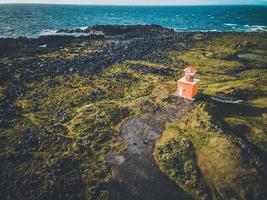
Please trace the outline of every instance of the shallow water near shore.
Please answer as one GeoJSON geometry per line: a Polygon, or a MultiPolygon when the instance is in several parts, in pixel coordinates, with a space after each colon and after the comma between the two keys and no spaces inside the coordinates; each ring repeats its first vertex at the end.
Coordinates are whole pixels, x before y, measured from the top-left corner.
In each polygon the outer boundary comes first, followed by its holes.
{"type": "Polygon", "coordinates": [[[267,58],[267,55],[263,55],[252,53],[241,53],[237,55],[239,56],[237,57],[242,58],[247,58],[251,57],[254,58],[252,57],[257,58],[267,58]]]}
{"type": "Polygon", "coordinates": [[[0,4],[0,37],[17,37],[22,36],[33,37],[37,37],[41,35],[48,35],[55,34],[56,30],[63,28],[82,28],[93,25],[102,24],[119,24],[123,25],[150,24],[156,24],[179,31],[235,31],[239,32],[248,31],[253,31],[258,32],[263,31],[267,31],[267,6],[187,6],[159,6],[155,7],[151,6],[106,6],[64,5],[18,4],[0,4]]]}

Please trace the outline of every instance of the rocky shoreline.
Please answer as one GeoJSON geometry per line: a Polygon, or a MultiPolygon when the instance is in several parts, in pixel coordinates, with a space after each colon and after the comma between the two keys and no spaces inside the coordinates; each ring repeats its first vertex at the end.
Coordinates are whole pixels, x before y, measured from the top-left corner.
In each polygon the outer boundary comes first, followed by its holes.
{"type": "Polygon", "coordinates": [[[265,43],[266,33],[202,32],[178,32],[155,25],[118,26],[102,25],[80,29],[71,30],[61,29],[57,33],[86,33],[86,36],[43,36],[39,38],[0,38],[0,162],[0,199],[126,199],[163,199],[167,194],[171,200],[178,196],[182,199],[225,199],[235,197],[242,199],[266,199],[264,178],[267,174],[265,121],[266,115],[266,58],[262,56],[252,58],[238,57],[240,53],[250,53],[266,55],[267,49],[265,43]],[[176,80],[182,76],[183,68],[188,65],[197,65],[202,83],[202,98],[191,104],[173,96],[176,86],[176,80]],[[206,159],[207,152],[211,155],[217,156],[222,147],[214,145],[216,140],[225,142],[230,148],[224,149],[220,155],[229,165],[229,169],[240,167],[240,172],[228,172],[237,180],[241,180],[248,185],[250,189],[229,177],[218,182],[224,175],[221,168],[214,172],[196,158],[206,159]],[[237,99],[239,102],[230,106],[226,103],[213,101],[211,97],[220,95],[224,98],[237,99]],[[197,127],[191,129],[186,117],[190,117],[197,127]],[[239,157],[235,158],[229,157],[232,149],[239,157]],[[255,89],[249,88],[252,83],[259,86],[255,89]],[[252,175],[258,183],[253,186],[255,181],[250,182],[252,175]],[[169,129],[170,123],[180,124],[179,126],[173,125],[169,129]],[[171,146],[179,144],[173,150],[171,146]],[[211,116],[208,121],[205,116],[211,116]]]}

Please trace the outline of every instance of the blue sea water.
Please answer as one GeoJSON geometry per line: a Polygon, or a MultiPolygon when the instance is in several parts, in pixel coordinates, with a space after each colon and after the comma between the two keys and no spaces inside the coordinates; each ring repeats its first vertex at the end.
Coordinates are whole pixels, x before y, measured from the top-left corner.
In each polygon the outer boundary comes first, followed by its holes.
{"type": "Polygon", "coordinates": [[[62,28],[79,28],[99,24],[123,24],[127,25],[138,24],[157,24],[180,31],[267,31],[267,6],[138,6],[97,6],[75,5],[52,5],[30,4],[0,4],[0,37],[17,37],[22,36],[33,37],[37,37],[41,35],[55,34],[56,30],[62,28]]]}

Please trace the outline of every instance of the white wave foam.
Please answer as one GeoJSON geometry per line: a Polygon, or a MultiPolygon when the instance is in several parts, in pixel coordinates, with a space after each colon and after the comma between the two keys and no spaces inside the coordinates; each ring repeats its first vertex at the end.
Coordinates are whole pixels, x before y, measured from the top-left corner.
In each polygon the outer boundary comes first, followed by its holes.
{"type": "Polygon", "coordinates": [[[238,26],[238,24],[229,23],[225,23],[222,25],[229,26],[238,26]]]}
{"type": "Polygon", "coordinates": [[[198,30],[201,32],[223,32],[221,31],[216,29],[213,29],[209,30],[198,30]]]}
{"type": "Polygon", "coordinates": [[[239,30],[249,32],[267,32],[267,26],[259,25],[244,25],[240,27],[239,30]]]}
{"type": "Polygon", "coordinates": [[[222,25],[229,26],[234,30],[237,31],[253,32],[266,32],[267,30],[267,26],[261,25],[249,25],[247,24],[243,25],[237,24],[225,23],[222,25]]]}
{"type": "Polygon", "coordinates": [[[77,32],[71,33],[58,33],[57,30],[44,30],[38,35],[41,36],[49,36],[54,35],[69,36],[77,36],[75,37],[82,36],[86,36],[89,34],[87,33],[75,33],[77,32]]]}
{"type": "Polygon", "coordinates": [[[43,30],[42,32],[41,30],[40,36],[52,35],[56,35],[57,34],[57,30],[43,30]]]}
{"type": "Polygon", "coordinates": [[[80,29],[84,31],[85,30],[89,27],[87,26],[83,26],[85,27],[80,27],[80,29]]]}
{"type": "Polygon", "coordinates": [[[184,27],[180,27],[182,28],[173,28],[176,30],[188,30],[188,28],[184,27]]]}
{"type": "Polygon", "coordinates": [[[261,31],[266,32],[267,30],[267,26],[257,25],[252,25],[250,28],[250,29],[252,32],[256,32],[260,31],[261,33],[261,31]]]}

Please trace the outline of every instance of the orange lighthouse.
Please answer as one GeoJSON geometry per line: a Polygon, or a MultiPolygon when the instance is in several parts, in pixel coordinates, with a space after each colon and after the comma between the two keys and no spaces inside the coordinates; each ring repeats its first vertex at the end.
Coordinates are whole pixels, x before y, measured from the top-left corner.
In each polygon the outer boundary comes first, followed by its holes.
{"type": "Polygon", "coordinates": [[[194,78],[195,75],[197,71],[194,67],[190,66],[184,69],[185,75],[184,77],[179,80],[178,81],[178,85],[177,90],[175,94],[175,95],[180,96],[187,99],[192,100],[194,100],[194,98],[196,95],[198,91],[198,83],[200,80],[194,78]]]}

